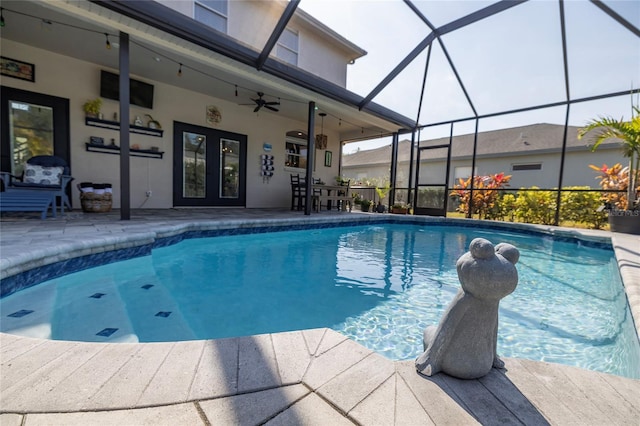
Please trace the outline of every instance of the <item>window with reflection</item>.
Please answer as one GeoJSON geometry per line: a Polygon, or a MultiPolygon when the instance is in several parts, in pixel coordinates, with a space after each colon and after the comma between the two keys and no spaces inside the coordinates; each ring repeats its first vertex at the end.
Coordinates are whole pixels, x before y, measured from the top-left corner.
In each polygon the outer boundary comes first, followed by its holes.
{"type": "Polygon", "coordinates": [[[22,173],[25,162],[32,157],[38,155],[53,155],[53,109],[49,107],[31,104],[22,102],[10,101],[9,120],[9,125],[12,166],[11,173],[19,177],[22,173]]]}
{"type": "Polygon", "coordinates": [[[239,176],[240,160],[239,156],[240,150],[240,142],[235,140],[221,139],[220,142],[220,198],[239,198],[239,176]]]}
{"type": "Polygon", "coordinates": [[[286,133],[285,149],[286,153],[285,167],[306,169],[307,165],[307,136],[305,133],[298,131],[290,131],[286,133]]]}
{"type": "Polygon", "coordinates": [[[285,28],[278,41],[276,47],[276,56],[286,62],[296,66],[298,65],[298,41],[299,37],[298,33],[290,29],[285,28]]]}
{"type": "Polygon", "coordinates": [[[183,137],[183,198],[205,198],[206,192],[206,136],[199,134],[184,132],[183,137]]]}
{"type": "Polygon", "coordinates": [[[228,4],[227,0],[196,0],[194,3],[194,18],[199,21],[219,31],[226,33],[227,31],[228,4]]]}

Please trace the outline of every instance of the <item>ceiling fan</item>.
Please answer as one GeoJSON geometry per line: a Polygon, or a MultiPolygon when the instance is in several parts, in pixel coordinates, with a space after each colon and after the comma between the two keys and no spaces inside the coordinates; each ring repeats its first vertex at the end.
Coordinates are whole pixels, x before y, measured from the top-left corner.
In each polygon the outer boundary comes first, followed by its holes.
{"type": "MultiPolygon", "coordinates": [[[[267,101],[263,99],[264,93],[262,92],[257,92],[258,98],[252,99],[255,102],[256,106],[253,111],[253,112],[257,112],[263,107],[270,110],[277,112],[279,111],[279,109],[274,107],[275,106],[280,105],[280,101],[267,101]]],[[[250,105],[252,104],[247,104],[250,105]]]]}

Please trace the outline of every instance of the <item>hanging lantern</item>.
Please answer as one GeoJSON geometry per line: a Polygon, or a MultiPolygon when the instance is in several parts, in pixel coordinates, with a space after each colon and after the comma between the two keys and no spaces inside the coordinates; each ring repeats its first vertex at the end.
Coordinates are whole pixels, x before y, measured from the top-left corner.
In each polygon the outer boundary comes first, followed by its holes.
{"type": "Polygon", "coordinates": [[[326,137],[328,136],[323,134],[323,127],[324,117],[328,114],[324,113],[319,113],[319,114],[321,118],[321,133],[315,136],[315,139],[316,149],[323,150],[327,148],[328,138],[326,137]]]}

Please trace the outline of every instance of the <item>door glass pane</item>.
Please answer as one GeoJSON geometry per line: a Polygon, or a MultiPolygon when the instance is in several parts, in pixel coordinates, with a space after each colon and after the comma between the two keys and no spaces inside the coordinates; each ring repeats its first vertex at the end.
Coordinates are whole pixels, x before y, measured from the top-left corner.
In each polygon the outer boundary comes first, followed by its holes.
{"type": "Polygon", "coordinates": [[[53,141],[54,137],[53,114],[53,109],[49,107],[14,101],[10,101],[10,112],[9,122],[11,158],[12,159],[11,170],[12,174],[18,176],[22,174],[24,163],[30,158],[37,155],[53,155],[53,141]]]}
{"type": "Polygon", "coordinates": [[[239,189],[240,145],[239,141],[224,139],[220,139],[220,198],[239,198],[239,189]]]}
{"type": "Polygon", "coordinates": [[[183,198],[204,198],[206,194],[206,136],[199,134],[183,132],[183,198]]]}

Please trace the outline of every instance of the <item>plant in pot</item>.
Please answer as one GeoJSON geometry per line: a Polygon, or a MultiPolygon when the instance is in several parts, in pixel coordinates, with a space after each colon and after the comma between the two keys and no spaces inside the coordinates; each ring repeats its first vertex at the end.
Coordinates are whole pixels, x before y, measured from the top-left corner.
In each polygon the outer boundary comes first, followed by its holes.
{"type": "MultiPolygon", "coordinates": [[[[640,109],[634,105],[631,120],[625,122],[623,118],[617,120],[611,117],[602,117],[589,121],[586,126],[578,130],[578,139],[588,136],[595,142],[590,150],[595,151],[604,142],[611,139],[618,141],[622,148],[623,157],[629,158],[629,165],[627,169],[628,179],[618,179],[619,184],[617,188],[602,188],[609,189],[627,190],[625,206],[620,203],[610,205],[611,209],[609,213],[609,223],[612,231],[640,234],[640,210],[638,206],[638,178],[640,167],[640,109]]],[[[600,180],[602,185],[605,180],[600,180]]]]}
{"type": "Polygon", "coordinates": [[[156,120],[149,114],[145,114],[145,116],[149,118],[149,120],[147,126],[148,127],[154,129],[162,129],[161,124],[156,120]]]}
{"type": "Polygon", "coordinates": [[[391,209],[391,213],[396,214],[407,214],[409,210],[410,206],[402,203],[397,203],[392,205],[391,209]]]}
{"type": "Polygon", "coordinates": [[[360,203],[361,209],[364,212],[368,212],[370,207],[372,203],[371,201],[366,199],[362,199],[360,203]]]}
{"type": "Polygon", "coordinates": [[[382,201],[387,195],[390,189],[390,184],[388,183],[383,187],[376,187],[375,190],[379,198],[378,203],[376,206],[376,212],[380,213],[384,213],[385,211],[385,207],[382,203],[382,201]]]}
{"type": "Polygon", "coordinates": [[[100,113],[101,107],[103,102],[101,98],[95,98],[97,99],[90,100],[84,103],[83,108],[85,115],[89,117],[98,118],[100,113]]]}

